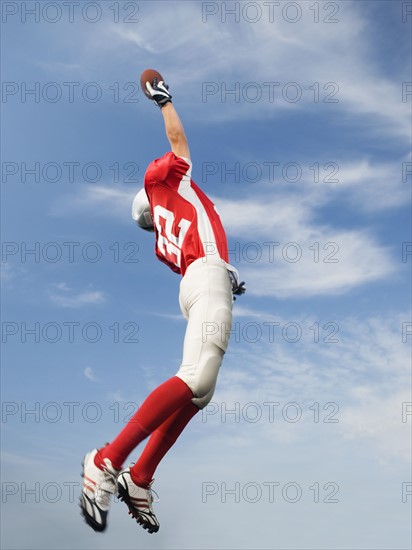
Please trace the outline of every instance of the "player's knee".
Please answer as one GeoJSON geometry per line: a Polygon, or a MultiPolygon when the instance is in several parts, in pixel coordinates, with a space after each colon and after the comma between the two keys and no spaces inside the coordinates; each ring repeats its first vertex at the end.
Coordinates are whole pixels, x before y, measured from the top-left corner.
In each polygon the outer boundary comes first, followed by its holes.
{"type": "Polygon", "coordinates": [[[211,399],[213,394],[216,383],[217,376],[213,377],[214,378],[204,376],[202,379],[196,380],[193,386],[192,390],[195,397],[200,400],[208,399],[209,394],[211,394],[209,400],[211,399]]]}
{"type": "Polygon", "coordinates": [[[207,403],[207,400],[212,398],[218,374],[222,361],[225,352],[217,345],[209,343],[207,352],[203,352],[198,364],[190,365],[182,365],[177,374],[189,387],[193,393],[194,397],[199,400],[205,400],[204,407],[207,403]]]}
{"type": "Polygon", "coordinates": [[[199,400],[203,400],[209,398],[209,402],[212,397],[216,383],[217,375],[211,376],[212,373],[208,373],[208,375],[200,376],[191,376],[186,373],[181,373],[180,370],[177,374],[188,386],[194,395],[194,399],[199,400]]]}
{"type": "Polygon", "coordinates": [[[214,393],[215,387],[213,387],[207,394],[202,397],[196,397],[192,399],[193,404],[199,408],[200,410],[204,408],[208,405],[212,398],[214,393]]]}

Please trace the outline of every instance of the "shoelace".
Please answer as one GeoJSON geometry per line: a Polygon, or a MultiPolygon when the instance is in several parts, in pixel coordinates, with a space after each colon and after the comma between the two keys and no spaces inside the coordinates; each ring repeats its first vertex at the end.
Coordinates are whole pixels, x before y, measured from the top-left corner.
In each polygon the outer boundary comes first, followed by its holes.
{"type": "MultiPolygon", "coordinates": [[[[145,490],[147,494],[148,502],[150,506],[155,502],[156,503],[160,501],[160,498],[156,491],[152,488],[153,482],[154,484],[155,479],[153,478],[149,484],[149,487],[145,489],[145,490]],[[153,492],[156,496],[157,498],[156,501],[153,497],[153,492]]],[[[134,466],[136,462],[131,462],[130,464],[130,468],[134,466]]]]}
{"type": "MultiPolygon", "coordinates": [[[[148,501],[150,505],[154,502],[156,502],[156,503],[160,501],[160,498],[156,491],[153,489],[152,488],[153,482],[154,484],[155,479],[153,478],[149,484],[149,488],[145,489],[147,492],[148,501]],[[157,498],[155,501],[153,497],[153,492],[156,496],[157,498]]],[[[135,462],[130,462],[130,468],[134,466],[135,464],[135,462]]]]}
{"type": "Polygon", "coordinates": [[[159,502],[160,500],[160,498],[156,491],[153,488],[152,490],[152,485],[154,481],[154,479],[153,479],[150,484],[148,490],[147,488],[148,494],[148,495],[150,498],[150,503],[159,502]],[[153,492],[156,496],[156,501],[153,497],[153,492]]]}
{"type": "Polygon", "coordinates": [[[100,503],[104,506],[110,506],[110,500],[114,492],[114,490],[106,489],[102,488],[103,483],[108,483],[113,489],[115,488],[116,476],[105,467],[103,470],[104,481],[98,486],[96,494],[96,502],[100,503]]]}

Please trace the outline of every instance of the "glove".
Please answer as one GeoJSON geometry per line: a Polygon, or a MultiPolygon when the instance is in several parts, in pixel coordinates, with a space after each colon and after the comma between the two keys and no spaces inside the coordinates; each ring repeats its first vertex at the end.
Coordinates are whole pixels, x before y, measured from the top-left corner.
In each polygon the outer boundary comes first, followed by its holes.
{"type": "Polygon", "coordinates": [[[169,87],[162,81],[158,82],[156,77],[153,80],[153,88],[150,82],[146,82],[146,88],[151,96],[155,104],[161,108],[167,103],[171,102],[172,96],[168,91],[169,87]]]}
{"type": "MultiPolygon", "coordinates": [[[[233,295],[237,295],[239,296],[245,293],[246,292],[245,283],[244,281],[243,281],[233,288],[232,291],[233,295]]],[[[235,296],[233,296],[234,300],[236,300],[235,296]]]]}
{"type": "Polygon", "coordinates": [[[229,269],[228,270],[229,277],[231,281],[232,287],[233,300],[235,301],[236,299],[235,295],[241,295],[245,293],[246,292],[245,283],[244,281],[240,283],[238,281],[238,273],[233,271],[229,269]]]}

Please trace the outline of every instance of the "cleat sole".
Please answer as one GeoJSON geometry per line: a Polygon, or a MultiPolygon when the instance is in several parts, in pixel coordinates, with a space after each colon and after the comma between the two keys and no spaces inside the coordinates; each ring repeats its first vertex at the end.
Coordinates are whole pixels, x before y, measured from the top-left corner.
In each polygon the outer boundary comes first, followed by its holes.
{"type": "Polygon", "coordinates": [[[128,506],[128,514],[144,529],[150,534],[157,533],[160,527],[154,528],[150,525],[142,518],[138,512],[136,516],[135,510],[130,507],[125,497],[128,497],[124,493],[124,489],[119,483],[118,488],[118,498],[128,506]]]}

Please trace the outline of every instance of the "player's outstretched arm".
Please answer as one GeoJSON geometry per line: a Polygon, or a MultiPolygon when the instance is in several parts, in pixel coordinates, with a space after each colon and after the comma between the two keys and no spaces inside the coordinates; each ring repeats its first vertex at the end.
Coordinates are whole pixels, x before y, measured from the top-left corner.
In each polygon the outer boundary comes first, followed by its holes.
{"type": "Polygon", "coordinates": [[[172,151],[176,155],[190,159],[190,153],[187,140],[182,123],[172,103],[169,102],[163,106],[161,110],[164,120],[166,134],[171,146],[172,151]]]}
{"type": "Polygon", "coordinates": [[[169,91],[169,87],[162,81],[158,82],[156,78],[153,81],[153,86],[148,82],[146,82],[146,88],[152,99],[160,108],[164,119],[166,134],[171,146],[172,152],[178,156],[190,159],[190,153],[187,140],[182,123],[172,103],[172,97],[169,91]]]}

